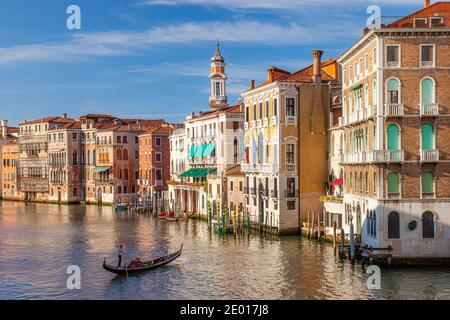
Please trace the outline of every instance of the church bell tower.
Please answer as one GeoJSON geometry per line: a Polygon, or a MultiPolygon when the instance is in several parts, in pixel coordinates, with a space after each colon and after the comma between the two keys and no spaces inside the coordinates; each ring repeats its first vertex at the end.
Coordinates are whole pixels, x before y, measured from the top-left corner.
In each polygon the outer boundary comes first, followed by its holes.
{"type": "Polygon", "coordinates": [[[220,45],[218,41],[215,54],[211,59],[211,73],[209,77],[211,82],[210,109],[219,109],[228,106],[228,102],[226,94],[226,83],[227,77],[225,71],[225,60],[221,54],[220,49],[220,45]]]}

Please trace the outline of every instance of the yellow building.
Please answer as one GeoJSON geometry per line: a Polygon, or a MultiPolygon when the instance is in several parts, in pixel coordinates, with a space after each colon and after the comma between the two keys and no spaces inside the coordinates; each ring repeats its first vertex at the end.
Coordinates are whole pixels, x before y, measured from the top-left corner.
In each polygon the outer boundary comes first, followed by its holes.
{"type": "Polygon", "coordinates": [[[242,94],[245,106],[245,128],[246,132],[245,143],[246,157],[241,167],[245,175],[245,208],[250,214],[253,225],[262,225],[267,226],[281,234],[298,233],[302,219],[306,218],[309,211],[321,211],[320,197],[324,192],[328,176],[327,155],[327,132],[329,119],[331,84],[335,82],[338,75],[336,60],[331,59],[321,63],[322,51],[313,50],[313,64],[293,73],[274,67],[269,68],[267,81],[257,86],[252,80],[250,90],[242,94]]]}

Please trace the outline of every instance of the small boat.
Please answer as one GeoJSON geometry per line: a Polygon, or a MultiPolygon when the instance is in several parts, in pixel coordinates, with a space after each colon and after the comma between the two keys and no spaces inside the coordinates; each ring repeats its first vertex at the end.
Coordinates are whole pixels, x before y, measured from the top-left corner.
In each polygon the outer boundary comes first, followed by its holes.
{"type": "Polygon", "coordinates": [[[115,209],[118,211],[127,210],[128,206],[126,204],[122,203],[118,203],[115,205],[115,209]]]}
{"type": "Polygon", "coordinates": [[[183,221],[188,219],[189,218],[185,215],[181,215],[183,216],[178,216],[177,219],[179,221],[183,221]]]}
{"type": "Polygon", "coordinates": [[[167,212],[162,212],[158,214],[157,213],[157,218],[161,219],[165,219],[167,215],[167,212]]]}
{"type": "Polygon", "coordinates": [[[106,263],[106,258],[104,258],[103,267],[106,270],[113,273],[121,275],[136,273],[146,271],[158,267],[165,265],[173,261],[181,255],[183,247],[182,243],[179,250],[175,252],[159,258],[143,262],[142,262],[140,267],[130,267],[126,266],[122,267],[117,267],[106,263]]]}
{"type": "Polygon", "coordinates": [[[174,216],[171,216],[167,215],[166,218],[167,221],[170,222],[176,222],[177,220],[178,219],[174,216]]]}

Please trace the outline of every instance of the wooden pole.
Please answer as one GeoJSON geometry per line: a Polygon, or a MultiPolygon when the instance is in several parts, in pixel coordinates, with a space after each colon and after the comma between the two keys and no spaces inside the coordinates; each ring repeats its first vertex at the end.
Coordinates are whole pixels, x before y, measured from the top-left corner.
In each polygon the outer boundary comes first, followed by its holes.
{"type": "Polygon", "coordinates": [[[311,228],[310,223],[311,225],[310,220],[310,211],[308,211],[308,218],[307,233],[307,237],[310,238],[310,226],[311,228]]]}
{"type": "Polygon", "coordinates": [[[337,225],[335,221],[333,221],[333,243],[334,249],[336,249],[337,233],[337,225]]]}

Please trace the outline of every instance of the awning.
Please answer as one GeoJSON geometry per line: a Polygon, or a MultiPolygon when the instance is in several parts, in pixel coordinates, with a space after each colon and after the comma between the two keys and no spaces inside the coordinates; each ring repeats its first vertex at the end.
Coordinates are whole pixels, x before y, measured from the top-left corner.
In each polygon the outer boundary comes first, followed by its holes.
{"type": "Polygon", "coordinates": [[[354,90],[352,91],[360,89],[362,86],[363,88],[363,84],[358,84],[360,85],[357,85],[351,88],[351,90],[354,90]]]}
{"type": "Polygon", "coordinates": [[[215,149],[215,144],[207,144],[205,151],[203,152],[203,156],[206,157],[212,156],[211,155],[215,149]]]}
{"type": "Polygon", "coordinates": [[[205,150],[207,145],[205,144],[201,144],[203,145],[197,146],[197,151],[196,149],[195,156],[193,157],[197,158],[201,158],[203,156],[204,150],[205,150]]]}
{"type": "Polygon", "coordinates": [[[98,166],[100,167],[95,167],[93,171],[94,173],[98,173],[106,171],[112,167],[110,166],[98,166]]]}
{"type": "Polygon", "coordinates": [[[341,178],[334,180],[330,182],[329,181],[329,185],[343,185],[343,179],[341,176],[341,178]]]}
{"type": "Polygon", "coordinates": [[[216,171],[218,169],[214,168],[192,168],[187,171],[179,175],[181,177],[189,177],[198,178],[205,177],[206,175],[216,171]]]}
{"type": "Polygon", "coordinates": [[[189,153],[189,157],[192,158],[194,157],[196,152],[197,146],[193,145],[190,147],[189,153]]]}

